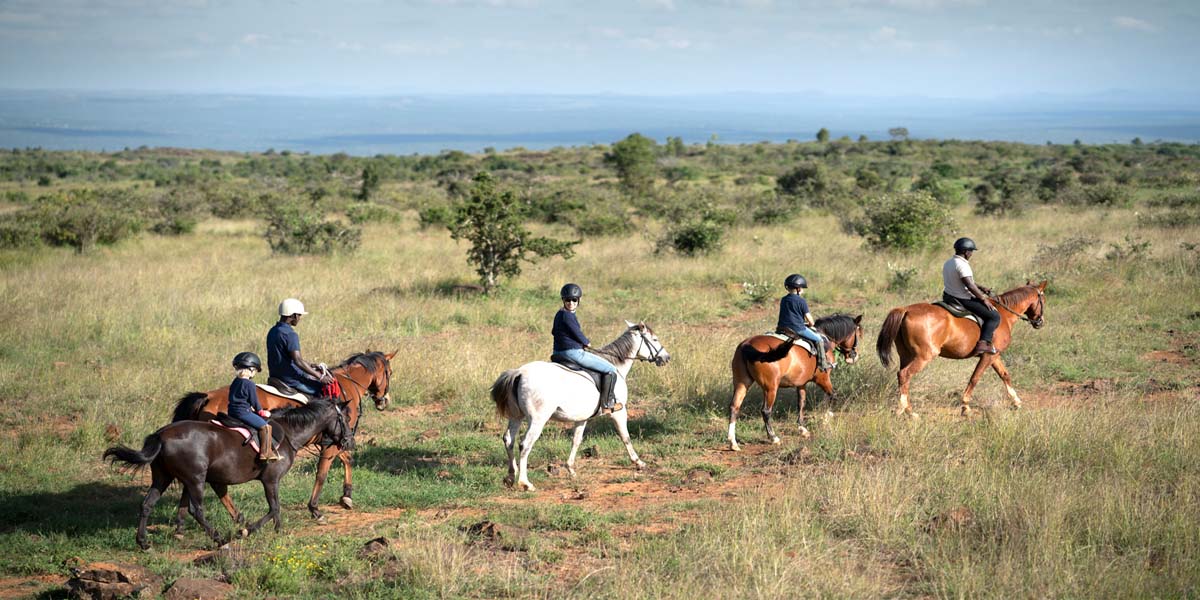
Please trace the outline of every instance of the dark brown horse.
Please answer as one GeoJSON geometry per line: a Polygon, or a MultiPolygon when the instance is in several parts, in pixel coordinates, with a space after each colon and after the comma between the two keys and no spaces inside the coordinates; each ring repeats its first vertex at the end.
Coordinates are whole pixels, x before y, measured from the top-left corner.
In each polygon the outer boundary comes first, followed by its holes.
{"type": "MultiPolygon", "coordinates": [[[[891,348],[894,343],[900,358],[898,377],[899,389],[899,403],[895,414],[914,416],[908,397],[910,380],[937,356],[955,359],[969,359],[980,335],[980,327],[974,321],[953,316],[946,309],[927,303],[918,303],[890,310],[877,339],[877,353],[883,365],[890,368],[891,348]]],[[[1018,318],[1027,321],[1036,329],[1043,325],[1046,280],[1036,285],[1031,282],[1000,295],[992,301],[1000,313],[1001,321],[994,334],[993,345],[1001,354],[1011,342],[1012,328],[1018,318]]],[[[971,395],[985,369],[991,366],[1004,383],[1014,408],[1019,408],[1021,403],[1001,355],[997,354],[981,354],[962,397],[961,415],[969,416],[971,395]]]]}
{"type": "Polygon", "coordinates": [[[108,448],[102,455],[112,463],[120,462],[136,468],[151,465],[152,483],[142,504],[136,538],[138,545],[144,549],[148,548],[147,521],[156,503],[174,480],[178,479],[184,487],[183,496],[188,499],[188,510],[219,547],[227,541],[207,522],[204,514],[202,497],[206,481],[216,489],[225,490],[228,486],[256,479],[262,481],[269,509],[263,517],[246,528],[246,535],[255,532],[270,519],[274,520],[277,532],[282,526],[278,497],[278,482],[293,464],[298,450],[320,436],[327,436],[337,444],[344,444],[351,433],[342,408],[324,399],[316,399],[302,407],[278,410],[269,422],[283,430],[283,440],[278,450],[281,460],[271,463],[259,461],[255,450],[244,444],[241,434],[208,422],[186,421],[173,423],[146,437],[140,451],[121,445],[108,448]]]}
{"type": "MultiPolygon", "coordinates": [[[[347,418],[353,435],[357,431],[362,411],[362,398],[369,395],[378,410],[383,410],[390,403],[389,392],[391,372],[390,362],[395,355],[370,351],[352,356],[330,371],[338,381],[347,404],[347,418]]],[[[324,517],[318,509],[318,499],[334,459],[339,457],[344,467],[344,486],[340,504],[347,509],[353,508],[352,493],[352,448],[339,445],[329,445],[321,448],[314,486],[308,505],[312,517],[319,520],[324,517]]],[[[194,392],[182,398],[175,408],[173,422],[188,420],[209,420],[217,414],[228,411],[228,386],[207,392],[194,392]]],[[[261,405],[268,410],[302,405],[295,400],[267,393],[260,389],[258,395],[261,405]]],[[[241,516],[227,495],[213,488],[234,520],[240,522],[241,516]]],[[[188,501],[186,494],[181,500],[177,518],[177,529],[182,529],[188,501]]]]}
{"type": "MultiPolygon", "coordinates": [[[[793,387],[797,388],[798,422],[801,436],[808,437],[809,433],[804,424],[805,384],[815,381],[831,400],[835,399],[829,371],[818,371],[816,357],[804,349],[769,335],[757,335],[742,341],[735,350],[731,363],[733,387],[728,434],[730,450],[740,451],[735,432],[737,417],[750,385],[756,383],[762,387],[764,395],[762,414],[767,435],[774,445],[780,442],[771,425],[771,415],[779,387],[793,387]]],[[[815,328],[831,340],[831,349],[842,353],[847,364],[853,364],[858,358],[857,347],[862,336],[861,315],[855,317],[840,314],[817,319],[815,328]]]]}

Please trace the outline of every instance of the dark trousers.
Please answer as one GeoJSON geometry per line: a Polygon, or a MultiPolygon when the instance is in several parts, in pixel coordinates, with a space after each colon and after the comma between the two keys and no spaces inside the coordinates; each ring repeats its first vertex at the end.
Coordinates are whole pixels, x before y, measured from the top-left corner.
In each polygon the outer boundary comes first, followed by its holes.
{"type": "Polygon", "coordinates": [[[982,301],[976,298],[964,299],[950,296],[949,294],[943,293],[943,301],[950,302],[956,302],[961,305],[969,312],[979,317],[982,321],[980,340],[991,343],[995,329],[998,327],[1001,319],[1000,314],[996,311],[991,309],[982,301]]]}

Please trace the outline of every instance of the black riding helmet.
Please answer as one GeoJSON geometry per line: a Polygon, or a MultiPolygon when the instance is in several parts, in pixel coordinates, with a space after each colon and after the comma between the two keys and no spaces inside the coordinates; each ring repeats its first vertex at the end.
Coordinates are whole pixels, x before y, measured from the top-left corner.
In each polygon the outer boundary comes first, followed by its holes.
{"type": "Polygon", "coordinates": [[[573,283],[568,283],[562,287],[560,294],[561,300],[574,300],[578,301],[582,295],[582,289],[577,285],[573,283]]]}
{"type": "Polygon", "coordinates": [[[785,280],[785,287],[788,289],[808,288],[807,282],[805,277],[799,274],[790,274],[785,280]]]}
{"type": "Polygon", "coordinates": [[[233,358],[232,365],[238,369],[253,368],[260,371],[262,370],[261,361],[257,355],[251,352],[240,352],[233,358]]]}
{"type": "Polygon", "coordinates": [[[959,253],[966,251],[976,251],[977,247],[974,241],[971,238],[964,237],[957,239],[954,243],[954,252],[959,253]]]}

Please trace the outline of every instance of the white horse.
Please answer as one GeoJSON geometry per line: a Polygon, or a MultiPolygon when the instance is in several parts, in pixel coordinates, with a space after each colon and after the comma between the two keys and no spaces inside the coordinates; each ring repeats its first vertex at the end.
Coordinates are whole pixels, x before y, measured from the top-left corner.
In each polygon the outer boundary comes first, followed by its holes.
{"type": "MultiPolygon", "coordinates": [[[[568,472],[575,478],[574,462],[588,420],[597,414],[600,398],[595,382],[588,376],[551,362],[536,361],[502,373],[492,386],[491,393],[498,414],[510,420],[504,438],[509,463],[508,474],[504,481],[510,487],[516,482],[522,490],[535,491],[527,476],[527,462],[531,450],[549,420],[574,423],[573,442],[567,464],[568,472]],[[523,421],[527,424],[527,431],[520,447],[519,469],[514,454],[514,445],[523,421]]],[[[670,356],[649,326],[644,323],[636,324],[626,321],[627,329],[621,336],[595,353],[615,365],[619,376],[614,389],[616,400],[628,408],[628,392],[626,378],[635,360],[643,360],[661,366],[669,362],[670,356]]],[[[628,412],[623,408],[611,413],[620,437],[626,448],[630,459],[639,469],[645,466],[630,442],[627,424],[628,412]]]]}

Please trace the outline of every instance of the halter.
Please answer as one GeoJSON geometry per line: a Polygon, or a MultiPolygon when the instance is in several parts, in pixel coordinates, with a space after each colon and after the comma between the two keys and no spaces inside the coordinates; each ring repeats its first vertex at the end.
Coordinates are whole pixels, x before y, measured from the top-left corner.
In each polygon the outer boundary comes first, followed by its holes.
{"type": "Polygon", "coordinates": [[[1033,320],[1021,313],[1018,313],[1010,308],[1000,300],[1000,296],[995,295],[988,296],[993,300],[995,305],[999,306],[1008,312],[1029,323],[1036,328],[1040,327],[1044,321],[1043,317],[1044,313],[1044,292],[1038,289],[1038,308],[1037,313],[1039,316],[1033,320]]]}

